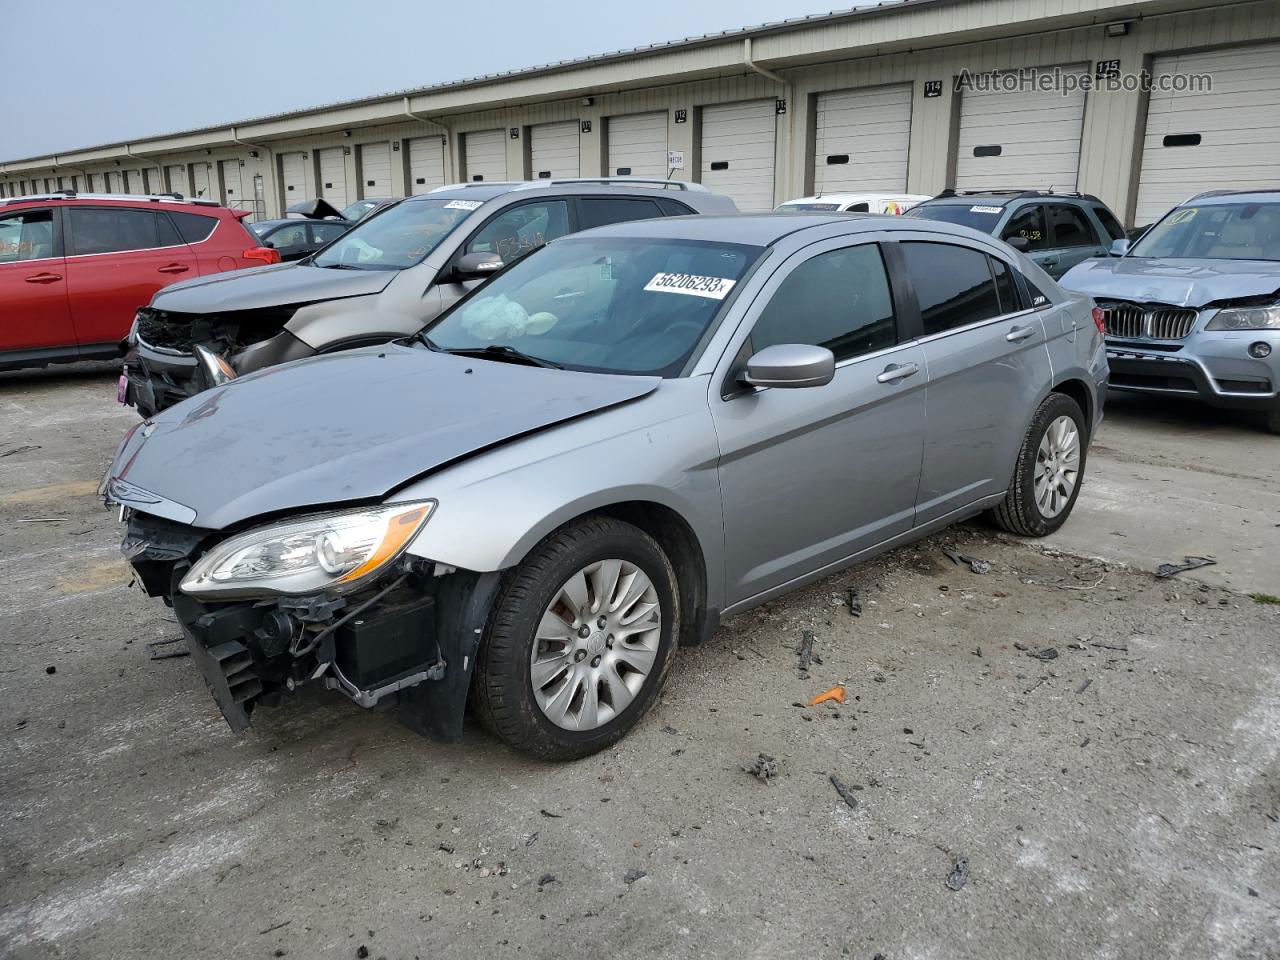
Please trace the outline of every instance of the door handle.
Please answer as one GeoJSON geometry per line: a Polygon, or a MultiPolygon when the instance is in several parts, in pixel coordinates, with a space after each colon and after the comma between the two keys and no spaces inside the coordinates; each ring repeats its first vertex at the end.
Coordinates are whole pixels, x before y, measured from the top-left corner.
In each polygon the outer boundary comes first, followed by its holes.
{"type": "Polygon", "coordinates": [[[891,364],[887,367],[877,377],[877,382],[884,384],[895,383],[919,373],[919,366],[913,362],[907,364],[891,364]]]}
{"type": "Polygon", "coordinates": [[[1035,331],[1033,326],[1025,326],[1023,327],[1013,327],[1006,335],[1006,340],[1010,342],[1019,342],[1032,336],[1035,331]]]}
{"type": "Polygon", "coordinates": [[[158,272],[170,274],[176,274],[189,271],[189,267],[179,263],[174,263],[158,268],[158,272]]]}
{"type": "Polygon", "coordinates": [[[33,283],[46,284],[61,281],[63,276],[46,272],[30,276],[24,279],[29,283],[33,283]]]}

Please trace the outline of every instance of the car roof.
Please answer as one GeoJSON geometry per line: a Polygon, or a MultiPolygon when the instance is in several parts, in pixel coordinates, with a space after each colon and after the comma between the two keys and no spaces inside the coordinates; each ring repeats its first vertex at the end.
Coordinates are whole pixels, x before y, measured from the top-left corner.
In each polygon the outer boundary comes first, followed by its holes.
{"type": "Polygon", "coordinates": [[[928,194],[912,194],[905,191],[868,191],[866,192],[841,192],[821,193],[785,201],[780,207],[792,204],[821,202],[836,203],[863,202],[883,198],[889,199],[919,197],[925,199],[931,199],[928,194]]]}
{"type": "Polygon", "coordinates": [[[1102,203],[1099,199],[1093,195],[1077,193],[1056,193],[1052,191],[1011,189],[954,192],[946,191],[928,200],[924,201],[919,205],[950,204],[948,205],[977,204],[995,206],[1004,206],[1018,200],[1036,200],[1041,202],[1084,203],[1102,203]]]}
{"type": "Polygon", "coordinates": [[[215,201],[201,198],[189,198],[173,194],[141,195],[94,193],[82,193],[74,191],[56,191],[0,200],[0,207],[32,203],[43,204],[53,202],[114,202],[138,205],[150,203],[161,203],[169,205],[185,205],[209,208],[223,208],[223,205],[215,201]]]}
{"type": "Polygon", "coordinates": [[[1199,205],[1210,205],[1249,202],[1280,202],[1280,189],[1257,188],[1244,190],[1227,190],[1209,191],[1192,197],[1180,205],[1185,205],[1193,202],[1199,205]]]}
{"type": "Polygon", "coordinates": [[[842,233],[871,232],[886,230],[939,233],[961,238],[991,242],[989,236],[964,226],[937,221],[904,218],[899,216],[843,213],[783,213],[769,212],[673,217],[615,223],[564,237],[559,242],[589,235],[593,238],[608,237],[699,240],[767,246],[802,231],[835,225],[845,228],[842,233]]]}
{"type": "Polygon", "coordinates": [[[551,178],[533,180],[466,182],[443,185],[423,194],[416,195],[408,200],[441,199],[464,199],[484,201],[508,194],[544,192],[551,194],[580,193],[598,193],[606,194],[622,192],[633,194],[638,191],[648,194],[664,195],[695,203],[697,198],[718,197],[701,184],[669,179],[622,176],[551,178]]]}

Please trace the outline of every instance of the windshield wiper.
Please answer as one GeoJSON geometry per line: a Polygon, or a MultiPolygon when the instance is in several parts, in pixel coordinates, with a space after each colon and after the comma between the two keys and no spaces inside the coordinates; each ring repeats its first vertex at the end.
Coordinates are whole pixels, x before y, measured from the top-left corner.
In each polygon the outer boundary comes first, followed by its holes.
{"type": "Polygon", "coordinates": [[[324,269],[353,270],[363,270],[364,268],[349,264],[343,263],[319,264],[313,262],[309,264],[324,269]]]}
{"type": "Polygon", "coordinates": [[[507,345],[489,345],[482,347],[450,348],[441,348],[434,345],[423,336],[423,341],[429,348],[453,355],[467,356],[514,361],[545,368],[564,369],[562,365],[555,362],[528,354],[507,345]]]}

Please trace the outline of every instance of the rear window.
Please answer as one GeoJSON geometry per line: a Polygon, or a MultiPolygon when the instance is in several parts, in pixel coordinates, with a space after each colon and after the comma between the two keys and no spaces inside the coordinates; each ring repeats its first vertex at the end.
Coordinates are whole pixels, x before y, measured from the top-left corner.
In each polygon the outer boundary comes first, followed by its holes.
{"type": "Polygon", "coordinates": [[[207,239],[217,226],[218,220],[214,217],[182,212],[167,211],[169,216],[174,222],[183,240],[188,243],[197,243],[207,239]]]}
{"type": "Polygon", "coordinates": [[[971,204],[955,203],[925,203],[912,208],[902,215],[908,217],[952,223],[967,226],[988,234],[992,232],[1004,211],[1003,205],[984,204],[979,201],[971,204]]]}

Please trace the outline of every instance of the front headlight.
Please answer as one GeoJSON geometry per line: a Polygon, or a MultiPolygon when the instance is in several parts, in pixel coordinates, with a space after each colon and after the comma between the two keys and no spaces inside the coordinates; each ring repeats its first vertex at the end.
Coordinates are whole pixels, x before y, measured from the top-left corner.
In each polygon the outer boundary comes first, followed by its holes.
{"type": "Polygon", "coordinates": [[[1225,330],[1230,331],[1280,329],[1280,304],[1262,307],[1222,308],[1206,326],[1206,330],[1225,330]]]}
{"type": "Polygon", "coordinates": [[[436,504],[433,500],[307,516],[290,522],[262,527],[231,538],[207,552],[180,583],[181,592],[198,597],[227,598],[266,595],[299,595],[322,591],[344,593],[357,588],[398,558],[427,520],[436,504]]]}

